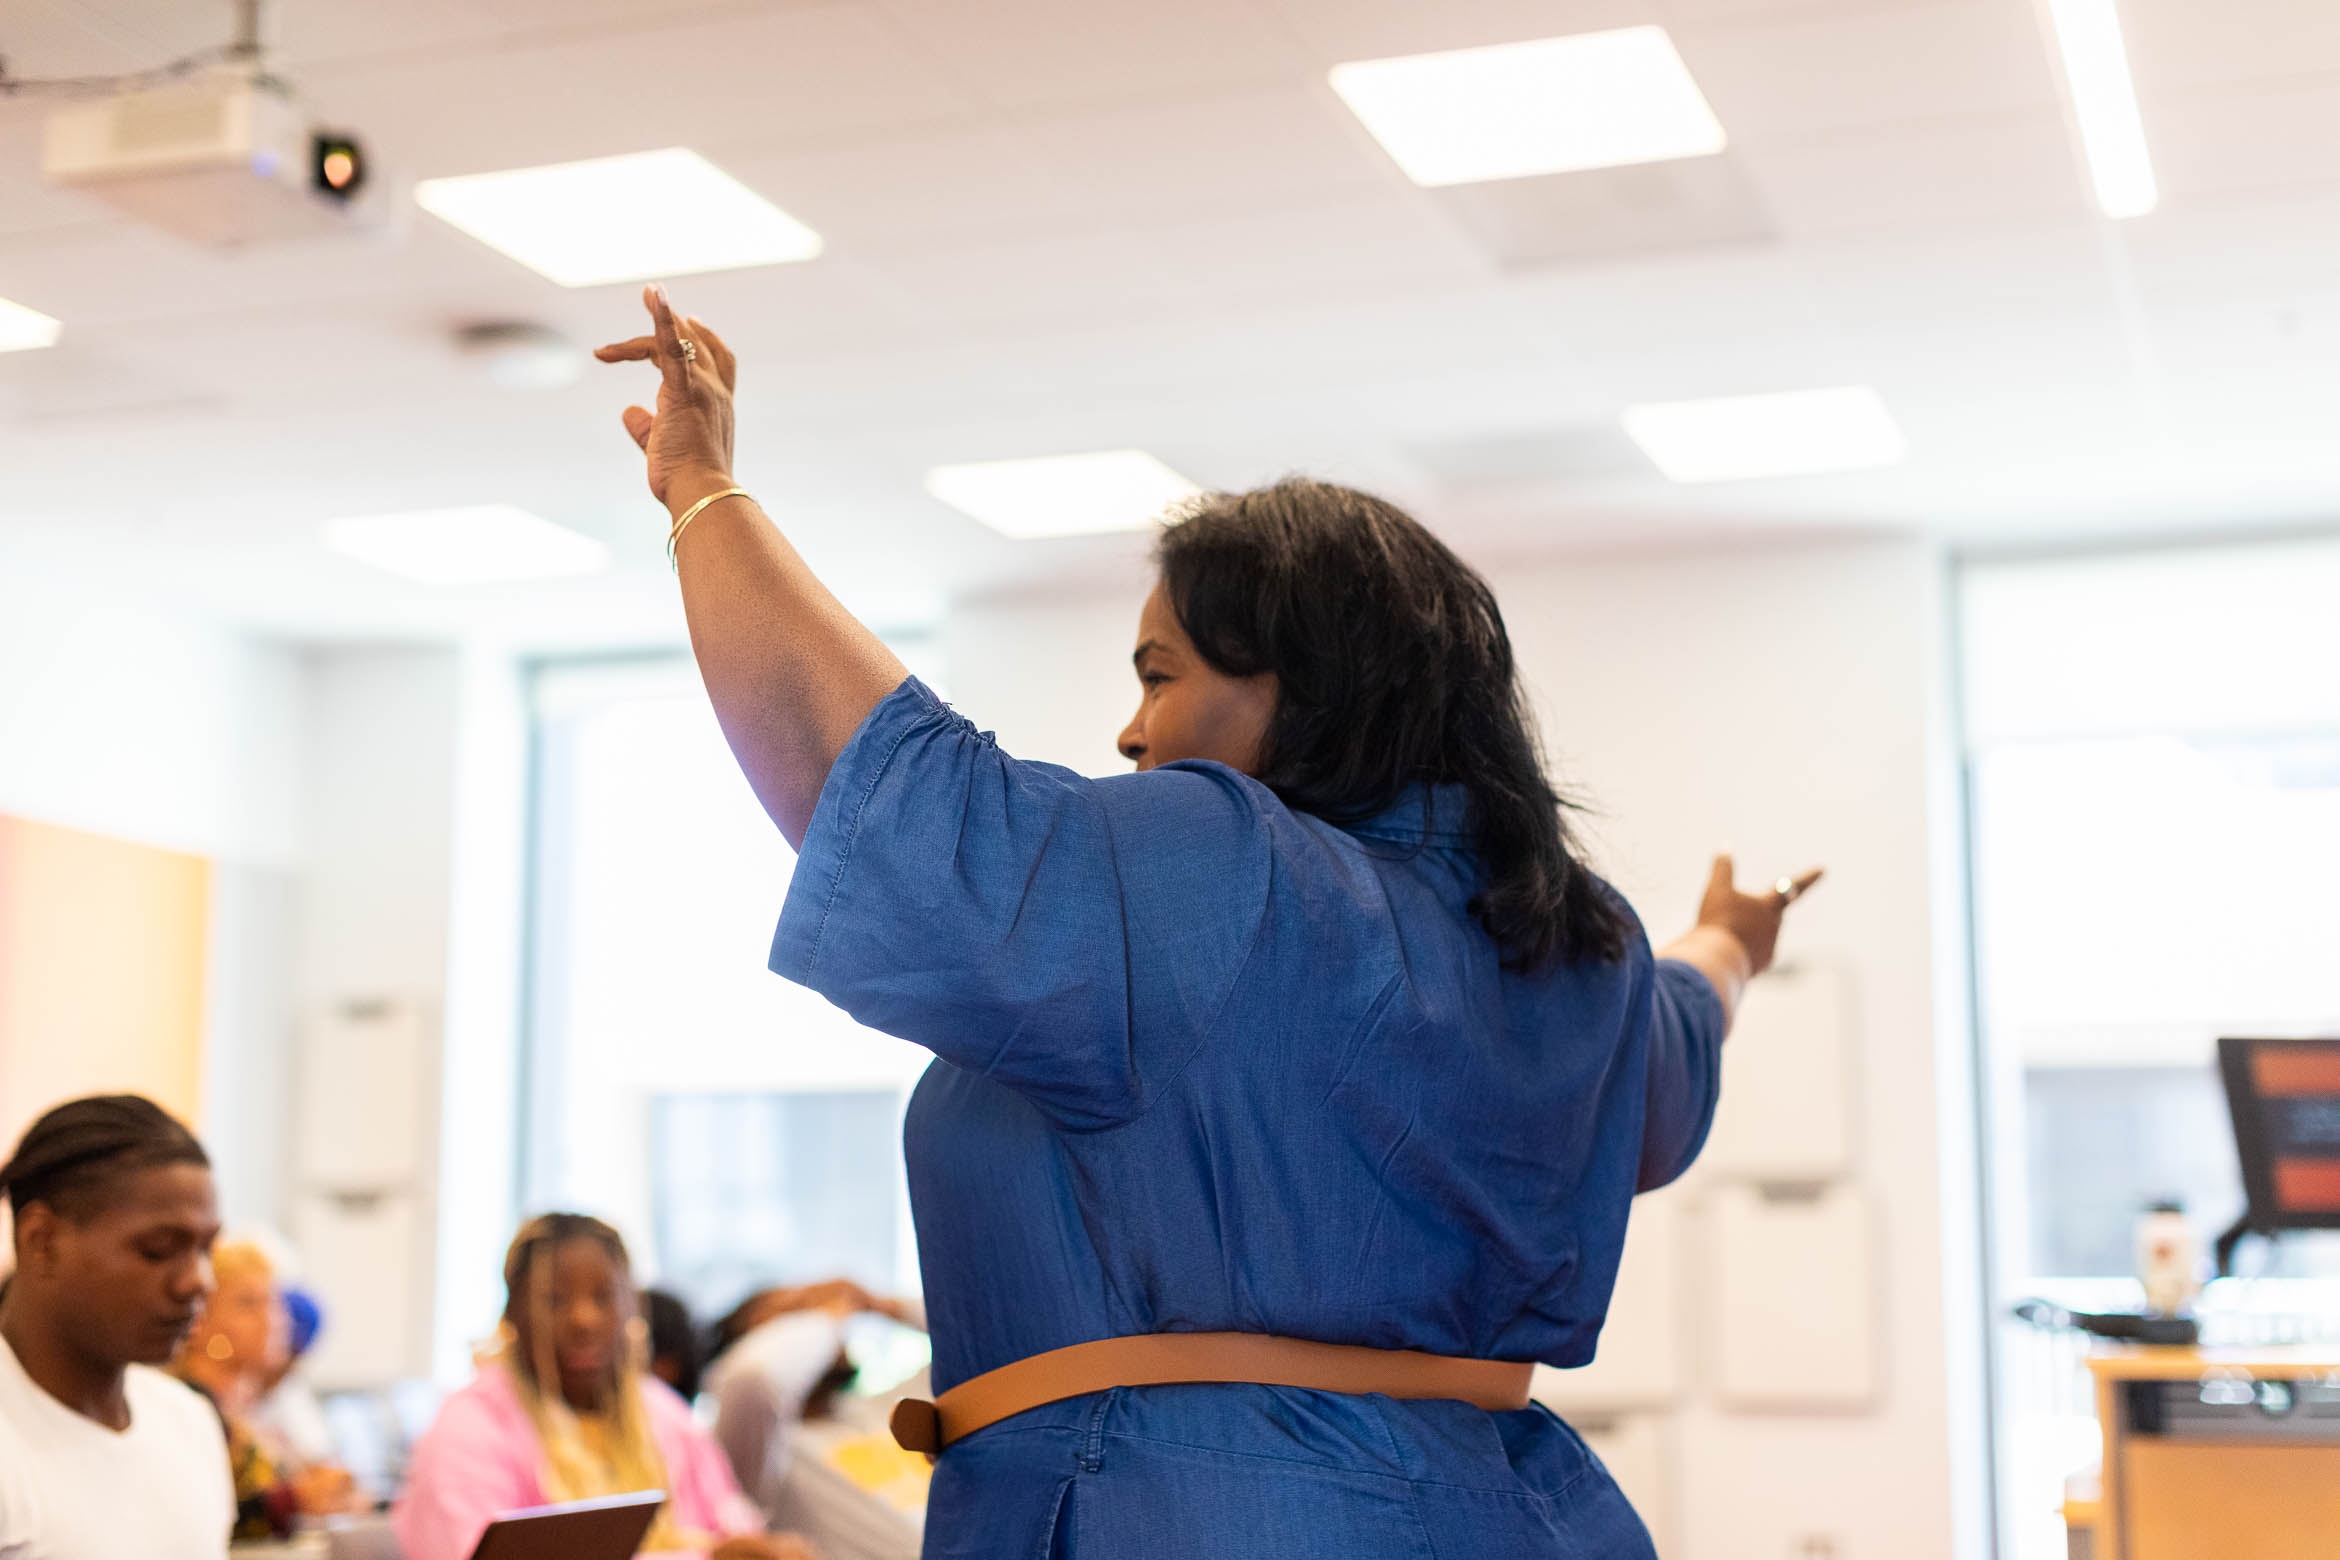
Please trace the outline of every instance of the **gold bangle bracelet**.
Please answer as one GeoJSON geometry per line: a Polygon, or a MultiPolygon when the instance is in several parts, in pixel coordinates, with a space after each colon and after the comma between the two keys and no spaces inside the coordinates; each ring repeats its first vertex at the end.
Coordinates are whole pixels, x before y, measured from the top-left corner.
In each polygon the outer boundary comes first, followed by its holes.
{"type": "Polygon", "coordinates": [[[671,528],[667,544],[667,554],[671,569],[679,569],[676,550],[682,533],[702,511],[717,501],[734,496],[745,497],[749,496],[744,488],[731,487],[706,496],[693,503],[676,519],[671,528]]]}

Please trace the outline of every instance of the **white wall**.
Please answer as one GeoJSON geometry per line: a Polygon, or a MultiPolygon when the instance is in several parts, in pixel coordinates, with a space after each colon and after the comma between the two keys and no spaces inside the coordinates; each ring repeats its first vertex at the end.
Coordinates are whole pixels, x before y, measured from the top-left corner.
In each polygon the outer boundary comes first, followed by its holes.
{"type": "Polygon", "coordinates": [[[151,607],[94,579],[0,547],[0,811],[231,862],[288,867],[299,854],[299,674],[296,656],[194,617],[151,607]]]}
{"type": "Polygon", "coordinates": [[[0,812],[202,856],[213,863],[202,1132],[215,1161],[223,1211],[232,1224],[280,1224],[284,1213],[287,1091],[292,1026],[288,988],[294,885],[302,850],[303,687],[299,655],[188,614],[154,605],[96,575],[19,546],[0,545],[0,812]]]}
{"type": "Polygon", "coordinates": [[[946,620],[939,638],[955,704],[982,728],[994,731],[1007,752],[1063,764],[1092,776],[1126,771],[1114,741],[1137,707],[1139,690],[1131,663],[1145,584],[1134,580],[1126,588],[1058,598],[961,604],[946,620]]]}
{"type": "MultiPolygon", "coordinates": [[[[510,657],[493,647],[344,649],[315,652],[307,663],[309,848],[301,898],[302,933],[295,982],[304,1045],[322,1044],[328,1014],[349,1003],[399,1003],[423,1014],[429,1039],[417,1063],[424,1108],[414,1127],[411,1187],[416,1217],[411,1249],[383,1255],[405,1279],[395,1295],[375,1292],[380,1274],[317,1273],[318,1283],[354,1324],[377,1314],[401,1329],[403,1370],[461,1380],[472,1343],[500,1307],[500,1259],[514,1223],[515,1118],[526,731],[517,673],[510,657]]],[[[329,1199],[305,1199],[302,1220],[313,1233],[335,1226],[329,1199]]],[[[365,1110],[367,1101],[308,1099],[302,1108],[365,1110]]],[[[364,1241],[353,1233],[347,1250],[362,1256],[364,1241]]]]}
{"type": "Polygon", "coordinates": [[[517,1222],[520,1048],[529,738],[521,669],[495,645],[474,645],[462,652],[449,857],[450,881],[436,1177],[442,1189],[436,1233],[431,1372],[443,1382],[467,1376],[473,1345],[503,1305],[502,1259],[517,1222]]]}
{"type": "MultiPolygon", "coordinates": [[[[1830,867],[1829,882],[1798,909],[1787,949],[1828,958],[1850,971],[1858,1007],[1856,1167],[1878,1209],[1887,1357],[1875,1411],[1848,1415],[1726,1414],[1698,1390],[1697,1348],[1671,1432],[1679,1478],[1670,1560],[1731,1560],[1825,1554],[1836,1560],[1973,1554],[1985,1527],[1978,1473],[1981,1373],[1972,1351],[1975,1263],[1966,1103],[1939,1085],[1965,1076],[1963,1028],[1936,1032],[1937,826],[1951,801],[1940,671],[1941,567],[1931,549],[1913,542],[1840,543],[1582,560],[1561,565],[1491,570],[1562,778],[1593,811],[1582,825],[1602,867],[1634,901],[1660,942],[1688,924],[1712,852],[1729,848],[1755,883],[1815,861],[1830,867]]],[[[1012,750],[1101,774],[1119,768],[1110,746],[1136,695],[1126,662],[1143,581],[1086,600],[984,604],[960,612],[945,635],[957,705],[1012,750]]]]}

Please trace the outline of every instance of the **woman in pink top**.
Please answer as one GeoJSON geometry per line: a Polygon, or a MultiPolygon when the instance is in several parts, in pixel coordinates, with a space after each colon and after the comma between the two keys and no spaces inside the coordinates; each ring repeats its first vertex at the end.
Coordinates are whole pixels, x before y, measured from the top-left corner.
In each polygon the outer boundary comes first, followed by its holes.
{"type": "Polygon", "coordinates": [[[642,1336],[626,1250],[614,1228],[588,1216],[553,1213],[524,1225],[507,1256],[504,1342],[468,1386],[450,1398],[416,1448],[406,1490],[392,1517],[406,1560],[467,1560],[487,1525],[501,1512],[548,1503],[659,1488],[668,1494],[643,1548],[646,1554],[705,1555],[714,1560],[811,1560],[811,1549],[792,1536],[766,1534],[760,1514],[739,1490],[725,1457],[679,1396],[641,1368],[642,1336]]]}

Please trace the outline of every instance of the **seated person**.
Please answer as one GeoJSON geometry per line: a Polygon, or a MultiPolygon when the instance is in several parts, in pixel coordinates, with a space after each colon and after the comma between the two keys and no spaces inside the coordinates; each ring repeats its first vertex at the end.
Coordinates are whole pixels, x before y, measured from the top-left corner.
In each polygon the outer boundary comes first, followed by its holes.
{"type": "Polygon", "coordinates": [[[329,1462],[302,1467],[261,1433],[252,1418],[254,1409],[290,1362],[289,1318],[275,1283],[273,1264],[260,1245],[247,1241],[220,1242],[213,1252],[214,1291],[173,1363],[172,1372],[211,1401],[227,1439],[237,1498],[236,1539],[288,1537],[299,1517],[362,1512],[370,1503],[345,1470],[329,1462]]]}
{"type": "Polygon", "coordinates": [[[322,1329],[323,1315],[318,1301],[303,1288],[279,1282],[279,1297],[289,1321],[288,1347],[280,1366],[263,1383],[262,1396],[247,1418],[259,1438],[281,1462],[299,1468],[336,1463],[337,1456],[332,1429],[322,1405],[300,1366],[322,1329]]]}
{"type": "Polygon", "coordinates": [[[642,1292],[641,1303],[649,1337],[649,1372],[677,1392],[687,1404],[696,1401],[701,1385],[701,1352],[695,1325],[685,1303],[678,1297],[657,1288],[642,1292]]]}
{"type": "Polygon", "coordinates": [[[853,1281],[840,1278],[798,1287],[768,1289],[752,1295],[716,1324],[713,1357],[705,1368],[706,1387],[715,1402],[715,1433],[743,1487],[769,1515],[784,1509],[792,1429],[807,1419],[820,1417],[840,1392],[853,1385],[856,1373],[844,1349],[845,1322],[856,1313],[873,1313],[924,1330],[924,1312],[912,1303],[875,1297],[853,1281]]]}
{"type": "Polygon", "coordinates": [[[32,1125],[0,1172],[13,1215],[14,1272],[0,1296],[0,1560],[223,1560],[235,1507],[226,1449],[216,1417],[197,1395],[161,1371],[198,1319],[211,1280],[206,1257],[220,1229],[208,1159],[195,1137],[151,1101],[128,1095],[79,1099],[51,1110],[32,1125]]]}
{"type": "Polygon", "coordinates": [[[811,1550],[794,1537],[766,1535],[761,1517],[741,1493],[721,1453],[673,1390],[647,1374],[627,1251],[616,1231],[598,1218],[551,1213],[522,1227],[505,1261],[507,1296],[501,1349],[484,1360],[473,1382],[449,1398],[413,1453],[408,1484],[392,1518],[406,1560],[466,1560],[494,1515],[520,1507],[657,1488],[669,1495],[645,1543],[644,1553],[709,1555],[714,1560],[811,1560],[811,1550]]]}

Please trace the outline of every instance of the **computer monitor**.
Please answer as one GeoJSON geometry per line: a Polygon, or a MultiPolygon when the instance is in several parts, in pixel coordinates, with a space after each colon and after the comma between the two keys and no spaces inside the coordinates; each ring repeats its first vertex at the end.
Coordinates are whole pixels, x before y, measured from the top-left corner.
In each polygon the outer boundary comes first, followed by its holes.
{"type": "Polygon", "coordinates": [[[2248,1232],[2271,1236],[2290,1229],[2340,1229],[2340,1039],[2253,1039],[2228,1037],[2219,1041],[2220,1066],[2230,1109],[2247,1201],[2244,1216],[2218,1241],[2219,1272],[2228,1272],[2234,1247],[2248,1232]]]}

